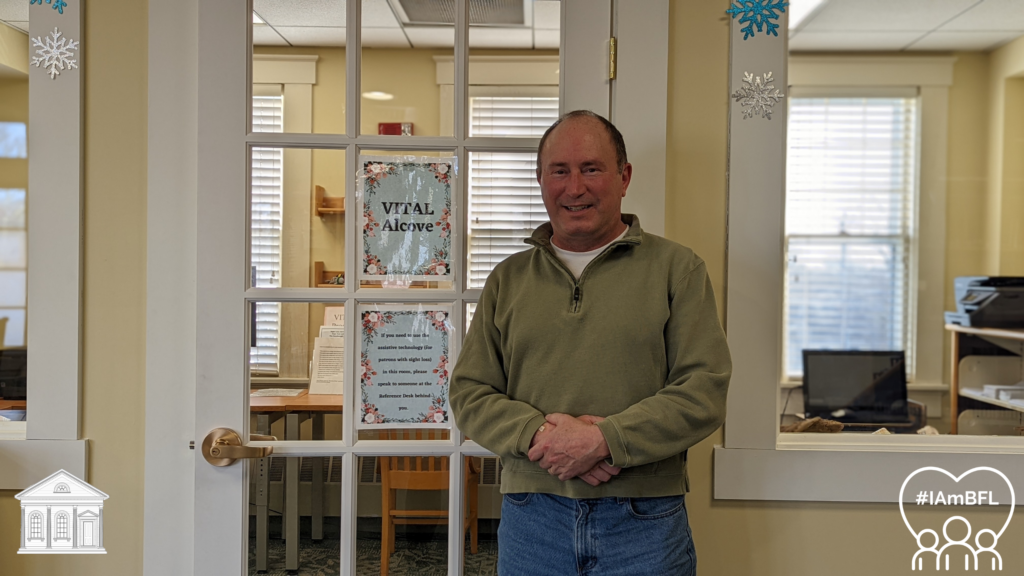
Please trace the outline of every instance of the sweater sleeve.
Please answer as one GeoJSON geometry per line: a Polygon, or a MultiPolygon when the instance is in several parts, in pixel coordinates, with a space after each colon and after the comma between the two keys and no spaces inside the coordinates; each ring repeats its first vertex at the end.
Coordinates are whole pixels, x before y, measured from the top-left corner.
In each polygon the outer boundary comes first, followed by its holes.
{"type": "Polygon", "coordinates": [[[606,419],[598,424],[610,449],[612,465],[620,467],[638,466],[658,461],[683,452],[714,432],[724,422],[727,390],[731,374],[731,359],[724,331],[719,320],[712,287],[704,263],[700,263],[678,282],[670,295],[670,316],[665,328],[665,342],[668,367],[668,374],[665,385],[659,392],[606,419]]]}
{"type": "Polygon", "coordinates": [[[505,364],[501,347],[501,335],[494,321],[496,302],[496,275],[492,274],[484,289],[452,375],[450,390],[450,403],[457,426],[472,440],[501,457],[526,458],[533,436],[545,420],[544,414],[529,404],[511,399],[508,395],[505,364]]]}

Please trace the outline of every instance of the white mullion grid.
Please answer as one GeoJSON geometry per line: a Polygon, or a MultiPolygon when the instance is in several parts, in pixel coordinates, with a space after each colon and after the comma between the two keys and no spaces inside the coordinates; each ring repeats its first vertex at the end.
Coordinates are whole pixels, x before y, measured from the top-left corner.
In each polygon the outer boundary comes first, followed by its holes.
{"type": "MultiPolygon", "coordinates": [[[[466,182],[468,174],[468,162],[465,145],[468,134],[468,96],[469,48],[468,44],[469,26],[469,0],[455,0],[455,34],[454,99],[453,133],[458,141],[457,153],[461,163],[459,176],[456,180],[457,189],[453,192],[460,201],[458,207],[458,221],[460,225],[460,239],[452,246],[458,253],[454,286],[457,294],[454,305],[457,320],[462,316],[464,288],[468,285],[468,272],[463,247],[466,241],[468,217],[468,205],[466,201],[466,182]]],[[[451,425],[450,437],[456,452],[449,458],[449,507],[448,528],[449,532],[448,571],[450,575],[461,576],[464,568],[464,516],[463,507],[465,499],[464,460],[461,453],[462,435],[450,415],[451,425]]],[[[462,337],[463,325],[455,324],[456,354],[462,337]]]]}

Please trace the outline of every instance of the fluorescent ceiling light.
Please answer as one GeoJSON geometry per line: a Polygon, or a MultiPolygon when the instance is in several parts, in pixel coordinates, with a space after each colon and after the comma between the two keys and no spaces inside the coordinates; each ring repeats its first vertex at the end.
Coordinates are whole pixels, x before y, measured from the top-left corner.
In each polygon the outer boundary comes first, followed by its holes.
{"type": "Polygon", "coordinates": [[[826,0],[789,0],[790,4],[789,9],[790,13],[789,22],[789,29],[792,30],[798,27],[800,23],[826,0]]]}
{"type": "Polygon", "coordinates": [[[362,97],[373,100],[379,100],[383,101],[388,100],[392,100],[394,97],[394,95],[389,93],[378,91],[370,91],[362,93],[362,97]]]}
{"type": "Polygon", "coordinates": [[[254,10],[253,15],[253,24],[265,24],[265,22],[254,10]]]}

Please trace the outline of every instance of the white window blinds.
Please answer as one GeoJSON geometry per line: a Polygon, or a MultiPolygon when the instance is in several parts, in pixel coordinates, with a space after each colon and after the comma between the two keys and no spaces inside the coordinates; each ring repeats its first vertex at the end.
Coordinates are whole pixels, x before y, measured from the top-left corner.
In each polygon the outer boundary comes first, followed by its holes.
{"type": "MultiPolygon", "coordinates": [[[[281,255],[283,188],[283,150],[279,148],[252,148],[251,222],[251,259],[254,287],[281,287],[281,255]]],[[[255,346],[250,353],[250,368],[253,373],[278,375],[281,304],[260,302],[255,304],[255,346]]],[[[253,132],[283,132],[283,98],[279,96],[253,96],[253,132]]]]}
{"type": "Polygon", "coordinates": [[[547,128],[557,119],[559,103],[557,97],[530,97],[526,96],[490,97],[479,96],[471,98],[471,107],[470,136],[523,137],[540,137],[547,128]]]}
{"type": "Polygon", "coordinates": [[[786,278],[785,371],[790,378],[802,375],[802,349],[905,350],[911,359],[913,351],[909,327],[908,292],[917,181],[917,98],[793,98],[790,103],[786,215],[786,278]]]}
{"type": "MultiPolygon", "coordinates": [[[[536,227],[548,220],[536,179],[536,161],[534,152],[469,152],[469,184],[470,200],[468,224],[469,244],[469,288],[480,288],[496,265],[507,257],[529,247],[523,242],[536,227]]],[[[558,118],[558,97],[475,97],[470,100],[471,115],[470,136],[507,136],[538,137],[558,118]]]]}

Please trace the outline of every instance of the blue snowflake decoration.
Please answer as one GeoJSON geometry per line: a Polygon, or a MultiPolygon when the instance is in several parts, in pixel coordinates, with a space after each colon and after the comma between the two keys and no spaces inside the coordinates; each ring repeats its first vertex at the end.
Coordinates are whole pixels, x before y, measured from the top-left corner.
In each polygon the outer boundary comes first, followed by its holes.
{"type": "Polygon", "coordinates": [[[763,31],[766,35],[778,36],[777,30],[780,24],[772,21],[779,19],[780,13],[784,13],[786,7],[790,4],[785,0],[733,0],[733,4],[730,9],[726,11],[734,19],[738,16],[742,16],[739,21],[740,24],[748,24],[740,30],[744,33],[744,40],[755,35],[754,25],[759,33],[763,31]]]}
{"type": "MultiPolygon", "coordinates": [[[[63,8],[67,6],[66,2],[63,0],[45,0],[46,4],[52,4],[52,8],[58,11],[62,16],[63,12],[63,8]]],[[[30,5],[38,4],[41,5],[43,4],[44,0],[30,0],[30,5]]]]}

